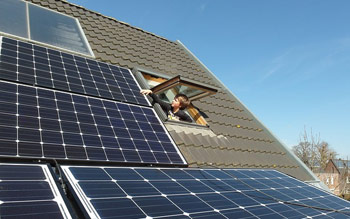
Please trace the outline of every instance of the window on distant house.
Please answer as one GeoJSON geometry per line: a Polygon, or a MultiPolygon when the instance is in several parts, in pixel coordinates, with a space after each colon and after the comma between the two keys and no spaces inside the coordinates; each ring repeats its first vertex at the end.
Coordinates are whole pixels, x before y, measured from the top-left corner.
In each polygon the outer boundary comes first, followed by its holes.
{"type": "Polygon", "coordinates": [[[329,178],[327,177],[326,181],[326,185],[329,185],[329,178]]]}
{"type": "Polygon", "coordinates": [[[204,118],[196,107],[192,103],[192,101],[197,100],[206,96],[214,94],[217,92],[217,88],[212,87],[178,76],[169,79],[169,77],[164,75],[160,75],[150,74],[142,72],[141,74],[147,85],[146,87],[151,89],[154,93],[158,95],[160,99],[166,102],[171,103],[175,96],[180,93],[186,95],[191,101],[190,106],[186,108],[186,113],[192,118],[193,122],[199,125],[208,125],[204,118]]]}
{"type": "Polygon", "coordinates": [[[347,175],[346,182],[346,183],[350,183],[350,177],[348,176],[347,175]]]}
{"type": "Polygon", "coordinates": [[[331,185],[334,185],[334,179],[335,178],[331,177],[331,185]]]}
{"type": "Polygon", "coordinates": [[[58,48],[90,56],[94,56],[77,19],[36,5],[19,0],[0,0],[0,32],[6,35],[15,36],[58,48]]]}

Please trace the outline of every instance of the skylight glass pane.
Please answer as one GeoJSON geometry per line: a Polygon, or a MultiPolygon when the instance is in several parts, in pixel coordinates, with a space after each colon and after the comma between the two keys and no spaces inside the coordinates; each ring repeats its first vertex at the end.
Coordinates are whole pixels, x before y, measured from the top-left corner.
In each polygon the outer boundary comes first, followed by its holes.
{"type": "Polygon", "coordinates": [[[18,0],[1,0],[0,3],[0,31],[6,33],[26,38],[28,37],[28,34],[26,20],[26,3],[18,0]]]}
{"type": "Polygon", "coordinates": [[[31,39],[34,40],[45,43],[55,46],[67,49],[81,53],[91,55],[89,51],[88,47],[85,42],[84,38],[76,20],[76,19],[48,10],[42,8],[28,3],[29,9],[30,28],[31,30],[31,39]]]}
{"type": "Polygon", "coordinates": [[[205,92],[202,92],[204,91],[197,89],[199,88],[194,88],[187,86],[183,85],[179,85],[174,89],[178,90],[178,93],[184,94],[189,98],[193,97],[194,96],[198,95],[205,92]]]}

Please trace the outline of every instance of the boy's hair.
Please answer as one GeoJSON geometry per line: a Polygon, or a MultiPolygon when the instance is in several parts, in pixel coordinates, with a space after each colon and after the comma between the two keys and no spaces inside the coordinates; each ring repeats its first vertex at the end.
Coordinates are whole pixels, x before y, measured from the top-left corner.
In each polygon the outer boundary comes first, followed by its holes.
{"type": "Polygon", "coordinates": [[[173,98],[175,99],[177,98],[179,100],[180,104],[180,109],[182,110],[186,108],[190,105],[190,101],[188,97],[186,95],[182,94],[178,94],[173,98]]]}

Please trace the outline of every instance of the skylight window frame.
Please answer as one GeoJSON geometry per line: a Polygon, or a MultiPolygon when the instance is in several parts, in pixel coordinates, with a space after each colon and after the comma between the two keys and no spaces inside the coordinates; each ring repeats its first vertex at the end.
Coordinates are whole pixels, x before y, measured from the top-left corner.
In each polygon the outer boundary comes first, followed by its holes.
{"type": "Polygon", "coordinates": [[[155,93],[159,93],[163,91],[168,90],[180,85],[184,85],[188,87],[192,87],[202,91],[204,92],[192,97],[188,97],[191,101],[196,100],[214,94],[219,90],[210,86],[199,83],[189,79],[187,79],[179,75],[172,78],[167,81],[160,84],[150,89],[155,93]]]}
{"type": "Polygon", "coordinates": [[[79,19],[76,18],[72,16],[70,16],[61,12],[56,11],[52,9],[48,8],[29,2],[27,2],[23,0],[18,0],[26,4],[26,19],[27,33],[27,37],[24,37],[5,32],[4,32],[0,30],[0,35],[5,36],[24,41],[51,48],[56,49],[61,51],[86,57],[95,59],[96,58],[91,47],[89,42],[80,24],[79,19]],[[74,20],[77,26],[79,32],[82,37],[82,41],[86,46],[89,53],[89,54],[76,51],[61,47],[46,43],[31,39],[30,19],[29,10],[29,4],[40,8],[44,10],[47,10],[53,13],[56,13],[70,18],[74,20]]]}
{"type": "MultiPolygon", "coordinates": [[[[193,126],[201,128],[209,128],[209,124],[208,123],[201,114],[199,110],[191,103],[188,109],[187,110],[193,120],[193,122],[192,123],[181,121],[172,120],[168,119],[168,118],[162,108],[157,104],[154,105],[154,108],[157,113],[163,122],[169,123],[173,123],[181,125],[189,126],[193,126]]],[[[149,86],[148,80],[145,77],[145,75],[149,75],[149,76],[166,80],[171,80],[178,77],[178,76],[174,77],[164,74],[155,72],[145,69],[137,67],[133,67],[132,72],[136,79],[142,88],[143,89],[154,89],[149,86]]],[[[218,91],[220,89],[218,88],[212,87],[189,79],[185,79],[186,80],[201,87],[208,87],[214,90],[218,91]]],[[[182,81],[184,78],[182,76],[182,81]]],[[[200,98],[194,98],[196,99],[194,100],[198,99],[200,98]]],[[[158,82],[161,83],[165,83],[163,82],[158,82]]],[[[158,86],[157,84],[155,87],[158,86]]],[[[155,93],[157,92],[156,90],[155,93]]]]}

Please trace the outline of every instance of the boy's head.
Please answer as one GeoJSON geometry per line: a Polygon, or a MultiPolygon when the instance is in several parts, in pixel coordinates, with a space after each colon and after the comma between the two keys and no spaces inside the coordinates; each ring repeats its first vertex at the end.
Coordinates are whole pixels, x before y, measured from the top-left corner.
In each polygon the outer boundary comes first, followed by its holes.
{"type": "Polygon", "coordinates": [[[172,105],[174,108],[174,104],[179,104],[179,108],[182,110],[188,107],[190,103],[190,101],[189,99],[186,95],[182,94],[177,94],[174,98],[174,102],[173,100],[172,105]]]}

